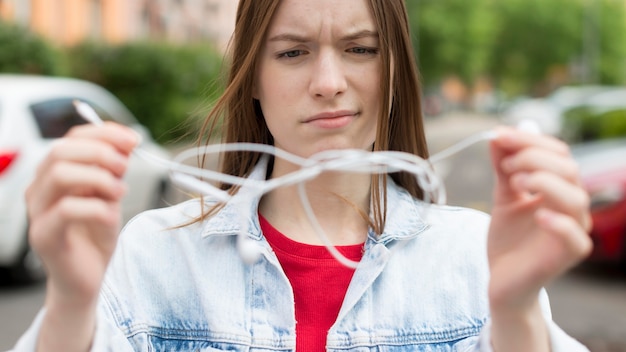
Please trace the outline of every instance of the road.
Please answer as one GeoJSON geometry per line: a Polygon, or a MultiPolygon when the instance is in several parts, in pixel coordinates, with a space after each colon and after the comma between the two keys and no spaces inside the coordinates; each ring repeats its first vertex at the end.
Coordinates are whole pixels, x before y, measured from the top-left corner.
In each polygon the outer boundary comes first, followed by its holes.
{"type": "Polygon", "coordinates": [[[4,351],[12,347],[20,336],[29,325],[44,301],[45,288],[43,284],[24,286],[0,281],[0,351],[4,351]]]}
{"type": "MultiPolygon", "coordinates": [[[[551,300],[554,320],[567,332],[587,345],[592,352],[626,352],[626,274],[609,268],[582,265],[547,287],[551,300]]],[[[436,169],[444,178],[448,194],[448,203],[467,206],[486,211],[490,209],[490,189],[493,179],[490,169],[486,142],[480,142],[436,165],[436,169]]],[[[20,335],[29,325],[44,299],[44,284],[24,287],[0,282],[0,351],[4,351],[12,346],[20,335]]],[[[490,129],[497,122],[493,119],[478,116],[452,115],[427,121],[427,130],[431,152],[434,153],[474,133],[490,129]]]]}

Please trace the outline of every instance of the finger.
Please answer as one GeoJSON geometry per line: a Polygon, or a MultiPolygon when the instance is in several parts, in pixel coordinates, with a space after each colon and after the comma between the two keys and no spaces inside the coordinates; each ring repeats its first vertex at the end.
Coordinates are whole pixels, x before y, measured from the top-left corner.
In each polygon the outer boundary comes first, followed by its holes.
{"type": "Polygon", "coordinates": [[[556,153],[565,156],[569,156],[570,154],[569,148],[566,143],[551,136],[534,134],[508,127],[500,127],[496,129],[496,137],[492,142],[509,154],[529,147],[535,147],[556,153]]]}
{"type": "Polygon", "coordinates": [[[569,147],[564,143],[552,137],[534,134],[507,127],[500,127],[496,129],[496,138],[490,142],[490,150],[492,165],[495,175],[495,203],[507,202],[516,199],[520,196],[519,192],[512,189],[510,179],[511,171],[506,171],[503,167],[503,161],[527,149],[536,149],[544,151],[544,153],[570,158],[569,147]]]}
{"type": "Polygon", "coordinates": [[[510,187],[510,174],[502,169],[502,161],[511,154],[502,148],[494,141],[491,141],[490,146],[490,157],[495,177],[495,197],[494,201],[497,205],[502,202],[506,202],[511,199],[518,197],[518,193],[510,187]]]}
{"type": "Polygon", "coordinates": [[[569,264],[562,269],[566,269],[574,265],[589,255],[593,247],[591,239],[586,230],[580,226],[579,222],[567,215],[545,208],[541,208],[535,213],[535,217],[538,224],[558,245],[561,251],[555,251],[554,258],[559,259],[564,262],[569,264]]]}
{"type": "Polygon", "coordinates": [[[34,249],[41,257],[47,272],[54,285],[53,291],[59,292],[64,301],[79,305],[81,300],[92,301],[93,297],[97,296],[102,279],[102,275],[115,248],[121,222],[119,207],[114,203],[108,203],[98,199],[73,198],[65,198],[48,212],[41,216],[31,228],[30,239],[34,249]]]}
{"type": "Polygon", "coordinates": [[[528,173],[536,171],[543,171],[555,174],[575,184],[580,184],[579,169],[578,164],[572,158],[561,156],[563,155],[551,152],[542,149],[530,147],[509,155],[503,158],[501,162],[501,168],[505,173],[510,174],[518,172],[524,172],[528,173]]]}
{"type": "Polygon", "coordinates": [[[589,213],[590,203],[589,195],[578,185],[566,181],[553,173],[542,171],[528,173],[516,173],[511,178],[511,188],[521,193],[525,192],[541,196],[544,206],[558,212],[566,214],[573,217],[586,232],[591,228],[591,222],[589,213]]]}
{"type": "Polygon", "coordinates": [[[66,162],[58,162],[49,169],[45,176],[40,178],[37,182],[32,184],[27,191],[26,196],[30,206],[30,216],[34,217],[65,196],[93,197],[102,199],[108,201],[119,201],[126,192],[126,187],[122,180],[109,172],[99,167],[90,165],[84,165],[66,162]]]}
{"type": "Polygon", "coordinates": [[[578,263],[589,254],[592,248],[592,242],[588,235],[572,217],[545,208],[541,208],[534,212],[533,222],[542,231],[536,236],[527,236],[526,240],[516,245],[516,250],[507,255],[499,256],[497,262],[491,262],[492,270],[492,278],[497,278],[497,285],[493,285],[496,281],[491,280],[490,297],[498,301],[510,302],[510,297],[518,295],[523,291],[527,292],[531,283],[534,292],[578,263]]]}
{"type": "Polygon", "coordinates": [[[128,163],[128,156],[118,151],[116,148],[109,144],[95,140],[65,138],[60,140],[52,148],[44,161],[39,165],[37,173],[38,177],[46,176],[50,167],[60,161],[67,161],[77,163],[90,164],[94,164],[109,171],[117,177],[122,177],[126,170],[128,163]]]}
{"type": "Polygon", "coordinates": [[[31,225],[30,238],[33,248],[44,257],[53,257],[60,251],[67,250],[68,242],[67,229],[74,225],[80,224],[85,229],[85,233],[79,234],[99,248],[109,252],[114,247],[118,230],[121,224],[121,218],[119,207],[114,203],[108,202],[95,198],[67,197],[59,201],[31,225]]]}
{"type": "Polygon", "coordinates": [[[99,126],[88,124],[80,125],[76,126],[69,130],[65,137],[68,138],[80,138],[90,140],[98,140],[111,145],[124,154],[129,154],[140,141],[139,134],[130,128],[113,122],[105,122],[104,124],[99,126]]]}

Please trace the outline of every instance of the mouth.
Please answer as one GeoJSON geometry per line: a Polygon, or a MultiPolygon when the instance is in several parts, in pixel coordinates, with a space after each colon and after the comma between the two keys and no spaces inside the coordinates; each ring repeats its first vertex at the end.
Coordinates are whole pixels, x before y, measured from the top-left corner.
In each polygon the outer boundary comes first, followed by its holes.
{"type": "Polygon", "coordinates": [[[333,119],[347,117],[352,117],[357,115],[358,114],[354,111],[344,110],[341,111],[327,112],[320,113],[310,117],[304,120],[305,123],[314,121],[318,120],[333,119]]]}
{"type": "Polygon", "coordinates": [[[325,112],[317,114],[305,119],[302,123],[310,124],[318,127],[327,129],[343,127],[349,124],[358,114],[357,112],[348,110],[340,110],[342,111],[325,112]]]}

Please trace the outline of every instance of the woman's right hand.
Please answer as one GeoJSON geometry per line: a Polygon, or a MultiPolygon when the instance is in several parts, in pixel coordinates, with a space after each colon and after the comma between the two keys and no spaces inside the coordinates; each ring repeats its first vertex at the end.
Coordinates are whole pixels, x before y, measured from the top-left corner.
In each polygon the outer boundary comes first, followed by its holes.
{"type": "MultiPolygon", "coordinates": [[[[138,142],[138,136],[132,129],[113,123],[106,123],[102,126],[84,125],[72,128],[64,138],[55,142],[50,152],[40,165],[34,180],[26,191],[26,199],[30,224],[29,243],[42,259],[47,272],[46,318],[42,327],[42,339],[47,331],[59,342],[64,331],[51,331],[45,329],[62,322],[69,331],[71,326],[93,330],[96,303],[105,272],[116,245],[121,225],[120,203],[127,189],[122,179],[126,170],[131,152],[138,142]]],[[[78,342],[74,334],[75,347],[82,350],[92,336],[84,336],[88,341],[78,342]]],[[[39,347],[45,349],[52,346],[40,342],[39,347]]]]}

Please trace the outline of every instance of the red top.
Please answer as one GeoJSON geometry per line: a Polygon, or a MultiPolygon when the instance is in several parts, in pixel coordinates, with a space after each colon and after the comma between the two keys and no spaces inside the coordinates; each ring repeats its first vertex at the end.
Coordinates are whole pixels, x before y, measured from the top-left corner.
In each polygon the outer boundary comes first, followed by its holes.
{"type": "MultiPolygon", "coordinates": [[[[334,323],[337,317],[354,270],[339,263],[328,251],[324,246],[304,244],[289,239],[269,224],[266,219],[259,214],[259,219],[262,232],[273,249],[284,271],[292,286],[295,300],[296,338],[296,350],[301,351],[325,351],[327,332],[334,323]]],[[[336,247],[343,255],[352,260],[358,261],[362,258],[363,244],[336,247]]]]}

